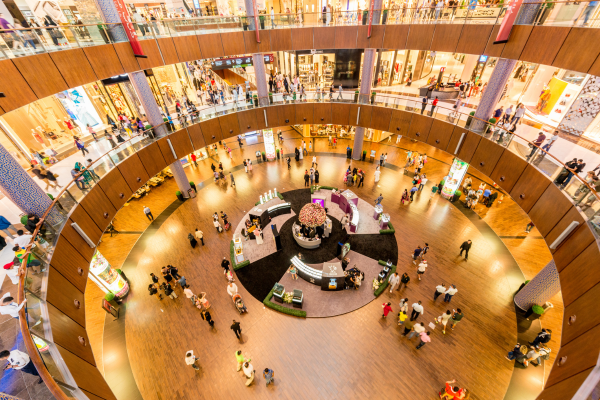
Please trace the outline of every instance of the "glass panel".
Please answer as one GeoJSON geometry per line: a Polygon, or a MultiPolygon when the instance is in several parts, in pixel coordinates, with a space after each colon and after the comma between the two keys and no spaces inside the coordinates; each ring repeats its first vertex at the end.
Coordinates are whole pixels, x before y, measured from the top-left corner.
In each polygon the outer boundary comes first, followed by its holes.
{"type": "MultiPolygon", "coordinates": [[[[31,288],[42,294],[41,279],[37,280],[34,278],[39,275],[35,275],[31,279],[29,276],[26,278],[27,282],[25,295],[27,300],[26,304],[27,320],[30,332],[41,338],[49,338],[51,334],[51,328],[46,305],[38,296],[34,295],[30,289],[31,288]]],[[[44,298],[46,294],[46,286],[42,289],[44,298]]],[[[43,274],[47,277],[47,271],[43,274]]]]}
{"type": "Polygon", "coordinates": [[[34,334],[30,334],[38,349],[39,354],[47,369],[54,379],[65,382],[66,381],[64,371],[68,371],[56,346],[51,342],[45,340],[45,339],[34,334]]]}

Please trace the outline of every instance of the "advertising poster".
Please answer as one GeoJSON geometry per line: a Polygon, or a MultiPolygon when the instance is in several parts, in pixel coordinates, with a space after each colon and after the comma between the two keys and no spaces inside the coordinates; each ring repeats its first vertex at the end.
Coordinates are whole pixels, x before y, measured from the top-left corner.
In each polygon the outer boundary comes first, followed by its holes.
{"type": "Polygon", "coordinates": [[[465,162],[458,159],[459,158],[454,158],[453,162],[451,166],[449,174],[447,176],[443,187],[441,193],[442,196],[448,199],[452,198],[459,187],[465,175],[469,165],[465,162]]]}

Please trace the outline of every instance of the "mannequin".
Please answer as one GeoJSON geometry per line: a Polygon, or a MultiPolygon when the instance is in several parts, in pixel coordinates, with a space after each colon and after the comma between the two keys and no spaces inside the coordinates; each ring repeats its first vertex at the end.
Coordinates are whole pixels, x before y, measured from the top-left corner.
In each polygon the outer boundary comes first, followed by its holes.
{"type": "MultiPolygon", "coordinates": [[[[37,132],[33,129],[31,129],[31,133],[35,141],[41,144],[42,145],[44,145],[44,142],[42,136],[37,132]]],[[[41,127],[37,127],[37,129],[41,129],[41,127]]]]}

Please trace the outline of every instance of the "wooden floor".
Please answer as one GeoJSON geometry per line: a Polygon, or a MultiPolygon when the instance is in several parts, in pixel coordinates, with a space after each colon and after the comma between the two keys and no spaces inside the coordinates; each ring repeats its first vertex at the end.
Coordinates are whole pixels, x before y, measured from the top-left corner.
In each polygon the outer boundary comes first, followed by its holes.
{"type": "MultiPolygon", "coordinates": [[[[368,173],[364,188],[353,189],[362,198],[370,202],[382,192],[384,210],[392,215],[399,248],[398,272],[407,271],[412,279],[408,289],[391,296],[387,293],[364,307],[349,314],[331,318],[302,320],[267,309],[238,285],[250,313],[240,317],[226,292],[226,280],[219,265],[221,259],[229,256],[230,232],[216,234],[211,222],[212,212],[224,210],[235,225],[262,192],[274,187],[281,191],[303,187],[303,174],[311,161],[306,158],[288,170],[282,161],[256,165],[252,173],[235,172],[236,187],[209,184],[200,191],[197,198],[186,202],[171,215],[149,242],[135,272],[127,274],[132,284],[126,320],[128,354],[136,381],[144,399],[263,398],[273,392],[282,399],[390,398],[433,399],[444,381],[455,378],[462,385],[471,389],[473,399],[502,399],[511,378],[513,364],[506,361],[504,355],[516,342],[516,323],[512,295],[520,283],[508,278],[514,274],[504,259],[495,256],[496,250],[458,208],[437,196],[428,202],[430,186],[410,205],[400,206],[399,195],[410,183],[400,170],[383,168],[379,184],[373,182],[374,164],[353,162],[368,173]],[[441,282],[457,284],[459,292],[453,299],[450,308],[462,307],[465,317],[455,330],[443,335],[439,327],[432,332],[432,342],[418,351],[416,338],[411,342],[402,337],[393,318],[381,319],[381,302],[390,300],[396,312],[400,296],[423,301],[426,313],[419,320],[427,324],[449,308],[440,299],[434,304],[432,298],[435,286],[441,282]],[[207,291],[215,326],[213,331],[185,298],[159,300],[148,295],[149,272],[160,273],[161,265],[176,264],[194,292],[207,291]],[[262,376],[248,389],[243,378],[236,370],[234,354],[239,348],[250,358],[258,375],[266,366],[275,370],[275,385],[265,388],[262,376]],[[418,282],[410,254],[416,246],[427,241],[430,245],[429,268],[422,281],[418,282]],[[204,230],[206,246],[191,249],[186,236],[197,227],[204,230]],[[196,372],[184,364],[185,351],[192,349],[199,358],[202,371],[196,372]],[[468,238],[474,242],[468,263],[457,257],[459,245],[468,238]],[[242,322],[243,342],[238,342],[229,327],[233,318],[242,322]]],[[[528,218],[509,198],[489,209],[477,210],[484,220],[503,240],[528,279],[550,260],[550,253],[535,229],[527,239],[520,239],[528,218]]],[[[104,237],[99,249],[115,268],[120,266],[140,234],[149,224],[142,212],[143,205],[148,205],[156,216],[174,200],[175,183],[171,180],[154,190],[147,198],[132,202],[117,214],[116,228],[123,232],[114,238],[104,237]]],[[[424,170],[431,181],[439,181],[448,171],[451,156],[427,145],[403,140],[399,143],[403,148],[369,143],[371,148],[388,153],[388,164],[404,165],[405,148],[427,152],[430,160],[424,170]]],[[[321,184],[342,186],[342,175],[348,164],[346,158],[318,155],[321,184]]],[[[562,303],[557,296],[554,309],[541,322],[555,331],[551,345],[558,348],[562,303]]],[[[232,161],[219,149],[220,158],[226,170],[241,163],[242,157],[255,159],[254,153],[262,144],[234,150],[232,161]]],[[[104,316],[87,312],[87,328],[97,361],[101,354],[94,332],[104,325],[104,316]]],[[[200,161],[198,168],[186,168],[187,177],[197,183],[211,178],[210,164],[215,160],[200,161]]],[[[346,142],[340,140],[336,149],[329,149],[326,139],[316,139],[316,153],[345,153],[346,142]]],[[[302,139],[287,131],[283,151],[290,154],[302,139]]],[[[87,310],[97,305],[87,300],[94,292],[86,291],[87,310]]],[[[105,360],[104,368],[110,368],[110,360],[105,360]]]]}

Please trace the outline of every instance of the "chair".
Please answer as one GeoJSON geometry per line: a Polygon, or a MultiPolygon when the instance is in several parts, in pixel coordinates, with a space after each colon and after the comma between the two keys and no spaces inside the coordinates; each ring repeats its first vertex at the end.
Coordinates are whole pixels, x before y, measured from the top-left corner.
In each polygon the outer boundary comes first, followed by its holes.
{"type": "Polygon", "coordinates": [[[302,309],[303,303],[303,294],[301,290],[295,289],[294,288],[293,293],[292,304],[294,308],[298,308],[302,309]]]}

